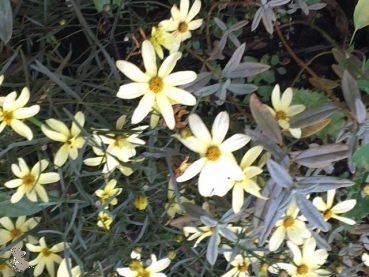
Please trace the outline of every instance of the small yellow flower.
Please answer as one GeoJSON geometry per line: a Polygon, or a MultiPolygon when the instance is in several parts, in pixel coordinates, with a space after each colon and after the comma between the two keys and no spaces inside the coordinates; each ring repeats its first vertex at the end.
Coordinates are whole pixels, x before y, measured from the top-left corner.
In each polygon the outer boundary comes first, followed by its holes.
{"type": "Polygon", "coordinates": [[[270,106],[265,105],[273,115],[281,128],[289,130],[292,136],[299,138],[301,137],[301,128],[295,128],[291,129],[289,123],[289,119],[306,109],[304,105],[291,105],[292,100],[293,96],[293,92],[292,88],[287,88],[284,93],[280,96],[280,88],[278,84],[274,87],[272,94],[272,102],[273,108],[269,107],[270,106]]]}
{"type": "Polygon", "coordinates": [[[57,273],[57,277],[78,277],[81,275],[81,271],[80,266],[76,266],[72,268],[72,266],[71,259],[66,259],[64,258],[60,264],[57,273]],[[69,274],[68,267],[69,267],[71,274],[71,275],[69,274]],[[69,266],[66,265],[68,264],[69,266]]]}
{"type": "Polygon", "coordinates": [[[178,51],[180,45],[178,41],[169,33],[163,30],[163,28],[159,27],[153,27],[151,32],[151,36],[149,40],[154,47],[156,53],[160,59],[163,59],[164,55],[162,47],[166,48],[168,50],[172,53],[178,51]]]}
{"type": "Polygon", "coordinates": [[[29,265],[36,266],[34,270],[34,276],[40,276],[44,270],[45,266],[47,270],[50,277],[55,277],[55,273],[54,262],[59,264],[62,262],[62,258],[55,253],[62,252],[67,245],[63,242],[56,244],[50,248],[46,245],[45,239],[43,236],[39,241],[39,247],[29,243],[26,244],[27,249],[33,252],[39,252],[37,258],[29,262],[29,265]]]}
{"type": "MultiPolygon", "coordinates": [[[[32,140],[33,136],[32,130],[21,120],[32,117],[38,113],[40,109],[40,105],[34,105],[30,107],[24,107],[27,103],[29,101],[30,95],[29,89],[26,86],[22,91],[17,100],[16,98],[18,94],[14,91],[0,99],[0,105],[3,107],[0,107],[0,134],[7,125],[11,127],[15,132],[24,137],[28,140],[32,140]]],[[[3,79],[3,75],[0,81],[0,85],[3,79]]]]}
{"type": "MultiPolygon", "coordinates": [[[[111,198],[112,198],[109,204],[112,205],[116,205],[118,201],[117,202],[117,198],[113,198],[111,197],[119,195],[122,191],[124,189],[120,188],[115,188],[116,184],[117,184],[117,180],[113,179],[111,180],[110,180],[102,190],[100,189],[95,191],[95,194],[99,197],[102,204],[103,205],[111,198]]],[[[106,208],[108,207],[107,205],[106,208]]]]}
{"type": "MultiPolygon", "coordinates": [[[[168,183],[168,200],[166,204],[165,203],[165,208],[168,215],[173,218],[174,217],[176,213],[181,214],[183,214],[183,212],[180,207],[177,201],[174,191],[172,180],[170,179],[168,183]]],[[[183,203],[195,203],[195,201],[194,200],[190,200],[183,196],[180,196],[180,202],[183,203]]],[[[180,193],[183,194],[185,190],[181,190],[180,193]]]]}
{"type": "MultiPolygon", "coordinates": [[[[15,275],[15,273],[12,269],[12,265],[10,264],[11,252],[9,251],[7,251],[0,255],[0,274],[3,274],[0,276],[7,277],[11,277],[15,275]]],[[[4,249],[0,249],[1,250],[3,250],[4,249]]],[[[5,248],[5,245],[4,246],[5,248]]]]}
{"type": "Polygon", "coordinates": [[[52,140],[62,142],[63,144],[57,152],[54,158],[54,165],[61,167],[67,160],[69,156],[74,161],[78,156],[78,149],[84,145],[85,139],[80,135],[81,131],[80,127],[83,127],[85,122],[85,115],[81,112],[77,112],[75,116],[70,131],[64,122],[54,119],[50,119],[46,120],[46,126],[44,123],[41,127],[42,132],[48,137],[52,140]]]}
{"type": "Polygon", "coordinates": [[[113,219],[109,214],[102,211],[98,213],[98,220],[97,224],[98,226],[107,230],[111,229],[110,228],[110,226],[113,221],[113,219]]]}
{"type": "Polygon", "coordinates": [[[134,205],[137,209],[141,210],[145,210],[148,204],[148,200],[146,196],[141,194],[140,194],[136,195],[136,196],[134,200],[134,205]]]}
{"type": "Polygon", "coordinates": [[[174,251],[169,251],[168,254],[169,255],[167,255],[170,260],[174,260],[176,256],[176,252],[174,251]]]}

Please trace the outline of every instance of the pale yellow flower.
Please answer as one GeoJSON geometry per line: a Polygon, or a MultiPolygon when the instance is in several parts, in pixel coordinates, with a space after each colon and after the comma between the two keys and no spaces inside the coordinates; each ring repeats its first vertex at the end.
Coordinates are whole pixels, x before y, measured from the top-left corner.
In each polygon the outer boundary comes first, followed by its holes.
{"type": "Polygon", "coordinates": [[[42,185],[56,182],[60,180],[60,175],[57,173],[42,173],[47,167],[49,163],[45,160],[41,160],[33,166],[31,171],[25,162],[22,158],[18,158],[18,164],[12,164],[11,168],[13,173],[18,179],[11,180],[5,183],[4,186],[10,188],[18,188],[16,193],[11,197],[11,203],[17,203],[25,194],[29,200],[33,202],[37,202],[37,196],[39,196],[43,202],[48,202],[49,200],[48,196],[46,191],[42,185]]]}
{"type": "Polygon", "coordinates": [[[117,97],[125,99],[132,99],[143,96],[134,112],[132,116],[132,124],[140,123],[151,110],[157,106],[157,112],[162,114],[168,127],[172,129],[176,126],[172,104],[179,104],[188,105],[192,106],[196,104],[196,99],[193,95],[186,91],[177,87],[191,82],[196,79],[197,74],[192,71],[181,71],[171,74],[172,71],[182,54],[178,52],[173,53],[166,58],[158,69],[156,63],[156,56],[154,48],[147,39],[142,44],[142,55],[146,73],[142,72],[135,64],[122,60],[118,60],[116,64],[119,70],[130,79],[135,82],[120,86],[117,97]]]}
{"type": "Polygon", "coordinates": [[[46,266],[47,271],[49,277],[55,277],[55,272],[54,263],[60,264],[62,260],[60,256],[56,254],[64,250],[67,245],[63,242],[56,244],[50,248],[47,245],[43,236],[39,241],[39,245],[38,246],[28,243],[26,245],[27,249],[33,252],[39,252],[37,258],[29,262],[29,266],[35,266],[34,271],[34,276],[38,276],[42,274],[46,266]]]}
{"type": "Polygon", "coordinates": [[[175,137],[189,149],[200,154],[200,159],[191,164],[182,175],[177,178],[177,182],[183,182],[188,180],[200,173],[198,184],[199,192],[202,196],[210,196],[214,195],[223,196],[232,188],[235,180],[244,180],[244,174],[238,164],[232,153],[241,148],[250,140],[250,137],[244,134],[236,134],[224,141],[229,128],[229,116],[227,112],[221,112],[216,117],[213,124],[211,134],[199,116],[195,114],[191,114],[188,118],[190,128],[193,135],[183,139],[179,134],[173,135],[175,137]]]}
{"type": "MultiPolygon", "coordinates": [[[[5,251],[4,253],[0,255],[0,274],[3,274],[0,276],[6,277],[10,277],[15,276],[15,272],[12,269],[12,265],[10,264],[11,256],[12,256],[10,251],[5,251]]],[[[0,250],[2,250],[1,248],[0,250]]]]}
{"type": "Polygon", "coordinates": [[[98,226],[107,230],[109,230],[111,225],[113,221],[113,219],[109,214],[102,211],[98,213],[98,219],[97,226],[98,226]]]}
{"type": "Polygon", "coordinates": [[[85,142],[85,138],[80,135],[81,131],[80,127],[83,128],[85,121],[85,115],[81,112],[77,112],[75,116],[70,131],[64,122],[56,119],[50,119],[46,120],[46,126],[44,123],[41,127],[42,132],[48,137],[52,140],[64,143],[59,149],[56,154],[54,158],[54,165],[61,167],[67,160],[69,156],[74,161],[78,156],[78,149],[82,147],[85,142]]]}
{"type": "Polygon", "coordinates": [[[243,180],[235,181],[232,192],[232,207],[234,212],[237,213],[239,212],[243,204],[244,200],[244,192],[247,192],[259,198],[264,199],[268,199],[262,196],[259,191],[262,189],[258,185],[254,180],[257,175],[261,174],[263,170],[257,166],[250,166],[258,157],[264,148],[260,146],[255,146],[246,152],[244,156],[241,161],[240,166],[243,171],[244,175],[243,180]]]}
{"type": "MultiPolygon", "coordinates": [[[[174,192],[173,183],[171,179],[170,179],[168,183],[168,191],[167,195],[168,199],[167,203],[165,204],[165,208],[168,215],[173,218],[175,215],[176,214],[182,214],[184,213],[181,209],[178,202],[174,192]]],[[[185,190],[182,190],[178,192],[181,194],[180,198],[180,202],[183,203],[195,203],[195,201],[194,200],[190,200],[182,195],[183,194],[185,190]]]]}
{"type": "Polygon", "coordinates": [[[362,260],[365,265],[368,266],[369,266],[369,254],[368,253],[364,253],[362,256],[362,260]]]}
{"type": "Polygon", "coordinates": [[[291,135],[299,139],[301,135],[301,128],[290,128],[289,121],[292,117],[305,110],[305,105],[291,105],[292,100],[293,96],[293,92],[292,88],[287,88],[284,93],[280,96],[280,88],[278,84],[274,88],[272,92],[272,102],[273,108],[269,107],[270,106],[265,105],[273,115],[279,124],[280,128],[287,129],[290,131],[291,135]]]}
{"type": "Polygon", "coordinates": [[[24,87],[17,100],[17,93],[14,91],[9,94],[0,100],[0,105],[3,107],[0,107],[0,133],[7,125],[11,127],[15,132],[24,137],[28,140],[32,140],[33,136],[32,130],[21,120],[32,117],[38,113],[40,109],[40,105],[34,105],[30,107],[24,107],[27,103],[29,101],[30,95],[29,89],[26,87],[24,87]]]}
{"type": "Polygon", "coordinates": [[[180,42],[186,40],[191,37],[191,31],[198,29],[201,25],[204,19],[199,19],[193,20],[194,18],[199,12],[201,8],[201,0],[195,0],[190,10],[189,7],[190,3],[189,0],[181,0],[179,10],[176,5],[173,5],[171,12],[171,19],[162,21],[158,24],[166,31],[172,32],[173,36],[180,42]]]}
{"type": "Polygon", "coordinates": [[[152,27],[151,35],[150,39],[149,39],[154,48],[156,53],[160,59],[163,59],[164,55],[162,47],[166,48],[168,50],[172,53],[178,51],[180,45],[178,41],[169,33],[163,30],[163,28],[159,27],[152,27]]]}
{"type": "MultiPolygon", "coordinates": [[[[109,205],[116,205],[118,202],[117,198],[113,198],[111,197],[119,195],[122,191],[124,189],[120,188],[115,188],[117,181],[116,179],[113,179],[109,181],[103,189],[96,190],[95,193],[100,199],[102,205],[103,205],[110,199],[109,205]]],[[[107,205],[106,209],[108,207],[107,205]]]]}
{"type": "Polygon", "coordinates": [[[139,277],[143,276],[148,277],[166,277],[166,274],[160,272],[169,266],[170,264],[170,259],[168,258],[164,258],[158,261],[156,255],[152,254],[151,257],[151,261],[150,266],[149,266],[145,268],[140,260],[140,255],[136,256],[130,262],[128,267],[117,268],[117,271],[120,276],[129,277],[139,277]]]}
{"type": "Polygon", "coordinates": [[[339,214],[347,212],[354,208],[356,204],[356,199],[351,199],[343,201],[333,206],[334,198],[336,191],[337,190],[329,190],[327,193],[327,199],[325,203],[321,197],[315,197],[312,202],[315,207],[320,211],[322,212],[322,215],[325,221],[327,221],[331,218],[334,218],[345,223],[350,225],[354,225],[356,222],[353,220],[349,218],[344,217],[337,215],[339,214]]]}
{"type": "Polygon", "coordinates": [[[72,268],[72,266],[71,259],[66,259],[64,258],[61,262],[58,269],[57,273],[57,277],[80,277],[81,275],[81,271],[80,266],[76,266],[72,268]],[[69,267],[69,271],[68,269],[69,267]]]}
{"type": "Polygon", "coordinates": [[[139,210],[145,210],[148,204],[148,200],[146,196],[141,194],[137,194],[135,197],[134,202],[134,206],[139,210]]]}
{"type": "MultiPolygon", "coordinates": [[[[4,245],[10,241],[14,241],[28,231],[36,227],[39,222],[41,218],[40,217],[30,218],[26,221],[26,216],[19,216],[16,221],[14,225],[13,221],[8,217],[4,217],[0,218],[0,224],[5,228],[0,230],[0,245],[4,245]]],[[[24,239],[13,246],[15,248],[23,248],[23,241],[30,242],[28,243],[35,244],[38,240],[34,236],[28,235],[24,239]]]]}

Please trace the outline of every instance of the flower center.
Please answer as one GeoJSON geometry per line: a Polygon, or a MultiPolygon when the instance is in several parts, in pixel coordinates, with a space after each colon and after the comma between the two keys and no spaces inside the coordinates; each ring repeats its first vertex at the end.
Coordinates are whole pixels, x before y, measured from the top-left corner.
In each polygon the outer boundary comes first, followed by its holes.
{"type": "Polygon", "coordinates": [[[246,272],[248,268],[248,264],[244,263],[242,265],[238,265],[238,271],[241,272],[246,272]]]}
{"type": "Polygon", "coordinates": [[[323,215],[324,219],[327,220],[328,220],[332,217],[333,213],[331,210],[328,210],[324,212],[323,215]]]}
{"type": "Polygon", "coordinates": [[[12,120],[14,119],[13,111],[3,111],[3,121],[8,125],[10,125],[12,120]]]}
{"type": "Polygon", "coordinates": [[[138,259],[132,259],[128,262],[130,263],[128,264],[130,269],[133,271],[142,271],[143,268],[142,265],[138,259]]]}
{"type": "Polygon", "coordinates": [[[7,270],[7,266],[6,263],[2,263],[4,264],[0,264],[0,272],[5,271],[6,268],[7,270]]]}
{"type": "Polygon", "coordinates": [[[157,77],[153,77],[149,82],[149,89],[155,93],[158,93],[162,91],[164,84],[163,80],[160,77],[156,76],[157,77]]]}
{"type": "Polygon", "coordinates": [[[178,31],[182,33],[186,32],[188,30],[188,26],[186,22],[181,22],[178,27],[178,31]]]}
{"type": "Polygon", "coordinates": [[[275,117],[277,121],[282,120],[286,120],[287,118],[287,116],[285,112],[283,111],[280,111],[276,112],[276,113],[275,117]]]}
{"type": "Polygon", "coordinates": [[[206,152],[206,156],[208,160],[213,161],[214,161],[218,160],[221,154],[221,153],[220,149],[216,146],[212,146],[208,148],[206,152]]]}
{"type": "Polygon", "coordinates": [[[42,250],[42,254],[46,257],[50,256],[52,253],[50,250],[49,252],[49,248],[45,248],[42,250]]]}
{"type": "Polygon", "coordinates": [[[10,234],[12,240],[13,240],[19,237],[22,233],[19,229],[15,229],[11,231],[10,234]]]}
{"type": "Polygon", "coordinates": [[[137,277],[150,277],[151,276],[150,272],[149,272],[145,270],[142,271],[137,274],[137,277]]]}
{"type": "Polygon", "coordinates": [[[290,217],[286,219],[285,219],[283,223],[284,227],[287,227],[285,228],[292,226],[294,223],[294,219],[290,217]]]}
{"type": "Polygon", "coordinates": [[[302,265],[297,268],[297,272],[300,276],[301,275],[308,273],[308,267],[306,265],[302,265]]]}
{"type": "Polygon", "coordinates": [[[34,175],[33,174],[29,174],[27,175],[22,178],[23,184],[25,186],[30,187],[34,186],[36,179],[34,175]]]}

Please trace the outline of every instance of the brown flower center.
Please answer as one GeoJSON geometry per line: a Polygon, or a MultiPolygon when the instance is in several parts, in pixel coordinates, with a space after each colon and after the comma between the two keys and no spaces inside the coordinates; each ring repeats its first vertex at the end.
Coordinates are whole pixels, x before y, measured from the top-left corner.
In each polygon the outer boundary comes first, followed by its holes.
{"type": "Polygon", "coordinates": [[[52,253],[49,249],[50,248],[45,248],[42,250],[42,254],[46,257],[50,256],[52,253]]]}
{"type": "Polygon", "coordinates": [[[208,148],[206,154],[207,159],[211,161],[215,161],[218,160],[221,154],[221,153],[220,149],[216,146],[212,146],[208,148]]]}
{"type": "Polygon", "coordinates": [[[238,271],[242,272],[246,272],[248,269],[248,264],[244,263],[242,265],[238,265],[238,271]]]}
{"type": "Polygon", "coordinates": [[[326,210],[323,214],[324,219],[327,220],[328,220],[332,217],[333,213],[331,210],[326,210]]]}
{"type": "Polygon", "coordinates": [[[14,118],[13,111],[3,111],[3,121],[8,125],[10,125],[12,121],[14,118]]]}
{"type": "Polygon", "coordinates": [[[276,113],[275,117],[277,121],[282,120],[286,120],[287,118],[287,116],[285,112],[283,111],[280,111],[276,112],[276,113]]]}
{"type": "Polygon", "coordinates": [[[164,82],[163,81],[160,77],[156,76],[157,77],[153,77],[149,82],[149,89],[155,93],[157,93],[161,92],[164,86],[164,82]]]}
{"type": "Polygon", "coordinates": [[[143,270],[143,271],[138,273],[137,277],[150,277],[151,276],[150,272],[149,272],[145,270],[143,270]]]}
{"type": "Polygon", "coordinates": [[[36,179],[34,175],[32,174],[28,174],[22,178],[23,184],[25,186],[29,187],[33,187],[35,185],[36,179]]]}
{"type": "Polygon", "coordinates": [[[308,273],[308,269],[309,270],[307,266],[305,265],[301,265],[297,268],[297,272],[300,276],[301,275],[308,273]]]}
{"type": "Polygon", "coordinates": [[[22,233],[19,229],[15,229],[11,231],[10,234],[12,240],[13,240],[19,237],[22,233]]]}
{"type": "Polygon", "coordinates": [[[188,30],[188,26],[186,22],[181,22],[178,27],[178,31],[182,33],[186,32],[188,30]]]}
{"type": "Polygon", "coordinates": [[[8,265],[7,267],[6,263],[2,263],[1,265],[0,263],[0,272],[5,271],[6,268],[7,270],[8,265]]]}
{"type": "Polygon", "coordinates": [[[294,219],[290,217],[286,219],[285,219],[283,223],[284,227],[287,227],[285,228],[292,226],[294,223],[294,219]]]}

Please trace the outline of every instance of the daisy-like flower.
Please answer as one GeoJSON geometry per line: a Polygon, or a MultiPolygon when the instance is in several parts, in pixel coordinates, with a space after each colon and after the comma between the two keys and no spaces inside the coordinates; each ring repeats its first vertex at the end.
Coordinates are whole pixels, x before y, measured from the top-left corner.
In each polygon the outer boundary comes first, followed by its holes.
{"type": "Polygon", "coordinates": [[[354,225],[356,222],[353,220],[349,218],[343,217],[338,215],[349,211],[355,207],[357,201],[354,199],[346,200],[339,203],[334,206],[333,207],[334,198],[336,191],[337,190],[329,190],[327,193],[327,199],[325,203],[321,197],[315,197],[312,202],[313,204],[318,210],[322,212],[322,216],[324,217],[325,221],[327,221],[331,218],[334,218],[345,223],[350,225],[354,225]]]}
{"type": "Polygon", "coordinates": [[[122,60],[118,60],[116,64],[119,70],[135,83],[126,84],[121,86],[116,96],[125,99],[132,99],[143,96],[133,114],[132,119],[133,124],[140,123],[151,110],[157,106],[158,112],[162,114],[166,122],[167,126],[172,130],[175,126],[175,120],[172,105],[177,104],[189,105],[192,106],[196,104],[196,99],[193,95],[186,91],[177,87],[177,86],[189,83],[196,79],[197,74],[192,71],[181,71],[170,74],[182,54],[180,52],[176,52],[168,56],[163,62],[158,71],[156,63],[156,56],[154,48],[147,39],[142,44],[142,55],[146,73],[143,73],[135,64],[122,60]]]}
{"type": "Polygon", "coordinates": [[[56,244],[50,248],[47,245],[43,236],[39,241],[39,245],[38,246],[28,243],[26,245],[27,249],[32,252],[39,252],[38,256],[33,260],[29,262],[29,266],[35,266],[34,271],[34,276],[38,276],[42,274],[46,265],[46,268],[50,277],[55,277],[55,272],[54,263],[60,264],[62,260],[60,256],[56,254],[64,250],[65,246],[66,246],[64,242],[56,244]]]}
{"type": "MultiPolygon", "coordinates": [[[[189,241],[196,239],[197,239],[193,247],[197,247],[200,242],[205,238],[213,235],[215,231],[215,227],[203,226],[199,227],[187,226],[182,228],[185,236],[189,238],[186,239],[189,241]],[[190,237],[189,234],[193,234],[190,237]]],[[[239,233],[242,231],[242,227],[232,226],[230,223],[226,228],[230,231],[234,233],[239,233]]],[[[218,235],[217,243],[219,246],[220,240],[221,242],[220,236],[224,236],[221,230],[219,230],[218,235]]]]}
{"type": "Polygon", "coordinates": [[[174,36],[167,32],[161,27],[153,27],[151,33],[150,41],[154,48],[156,53],[160,59],[163,59],[164,55],[162,47],[166,48],[168,50],[172,53],[178,51],[180,44],[176,39],[174,36]]]}
{"type": "Polygon", "coordinates": [[[304,241],[304,239],[311,237],[310,231],[306,228],[305,223],[297,218],[299,211],[297,207],[296,202],[293,200],[286,210],[285,214],[283,215],[281,220],[277,221],[275,225],[276,228],[270,239],[269,244],[269,249],[272,251],[276,251],[282,243],[286,236],[287,235],[288,240],[292,241],[294,244],[301,245],[304,241]]]}
{"type": "Polygon", "coordinates": [[[198,184],[199,188],[199,193],[203,196],[210,196],[214,195],[223,196],[233,187],[234,181],[243,180],[245,176],[242,170],[238,165],[232,153],[232,152],[242,148],[251,138],[244,134],[236,134],[229,138],[223,142],[229,127],[229,116],[227,112],[221,112],[216,117],[213,124],[211,134],[199,116],[195,114],[191,114],[188,118],[190,128],[193,135],[184,139],[179,134],[173,135],[179,140],[189,149],[200,154],[200,159],[191,164],[183,174],[177,178],[177,182],[183,182],[188,180],[200,173],[198,184]]]}
{"type": "Polygon", "coordinates": [[[164,277],[168,276],[160,271],[162,271],[169,266],[170,262],[170,258],[164,258],[158,261],[156,255],[152,254],[151,257],[151,265],[145,268],[140,260],[140,254],[135,254],[134,257],[136,258],[132,258],[132,253],[131,256],[131,260],[129,263],[129,267],[117,268],[116,270],[120,276],[129,277],[139,277],[143,276],[152,277],[164,277]]]}
{"type": "Polygon", "coordinates": [[[98,213],[98,219],[97,226],[98,226],[107,230],[109,230],[111,225],[113,221],[113,219],[109,214],[102,211],[98,213]]]}
{"type": "Polygon", "coordinates": [[[81,112],[77,112],[74,117],[74,120],[71,126],[70,131],[64,122],[56,119],[50,119],[46,120],[46,124],[41,125],[41,129],[44,134],[50,139],[56,141],[64,143],[57,152],[54,158],[54,164],[60,168],[67,160],[69,156],[74,161],[78,156],[78,149],[82,147],[85,142],[85,138],[80,135],[81,131],[80,127],[83,127],[85,122],[85,115],[81,112]]]}
{"type": "MultiPolygon", "coordinates": [[[[177,201],[177,199],[175,195],[172,180],[171,182],[171,178],[168,183],[168,191],[167,198],[168,196],[168,201],[165,205],[165,208],[168,215],[173,218],[175,215],[176,214],[183,214],[183,212],[180,207],[177,201]]],[[[195,203],[195,201],[194,200],[190,200],[182,195],[183,194],[185,190],[180,190],[182,191],[179,191],[181,195],[180,198],[180,202],[183,203],[195,203]]]]}
{"type": "Polygon", "coordinates": [[[13,173],[18,179],[11,180],[5,183],[4,186],[10,188],[18,188],[16,193],[11,197],[11,203],[17,203],[25,194],[29,200],[33,202],[37,202],[37,196],[39,196],[43,202],[48,202],[49,200],[48,196],[46,191],[42,185],[56,182],[60,180],[60,175],[57,173],[42,173],[48,166],[49,162],[43,159],[34,165],[31,170],[29,168],[25,162],[23,158],[18,158],[18,164],[12,164],[11,168],[13,173]]]}
{"type": "Polygon", "coordinates": [[[250,166],[258,157],[264,148],[260,146],[256,146],[248,150],[242,159],[240,165],[241,169],[243,170],[244,176],[243,180],[239,181],[235,181],[233,188],[232,195],[232,207],[234,212],[237,213],[239,212],[243,204],[244,200],[244,193],[245,191],[259,198],[264,199],[268,199],[262,196],[259,191],[262,189],[258,185],[253,178],[262,173],[262,169],[257,166],[250,166]]]}
{"type": "MultiPolygon", "coordinates": [[[[35,227],[36,227],[40,220],[40,217],[26,219],[26,216],[19,216],[16,221],[14,225],[13,221],[8,217],[4,217],[0,218],[0,224],[5,228],[0,230],[0,245],[4,245],[10,241],[15,241],[16,239],[35,227]]],[[[23,241],[26,241],[30,243],[37,243],[38,240],[34,237],[29,235],[12,247],[17,248],[23,248],[23,241]]]]}
{"type": "Polygon", "coordinates": [[[250,276],[248,272],[249,267],[251,263],[253,263],[257,262],[257,258],[255,256],[247,255],[244,256],[240,254],[236,255],[231,261],[232,252],[232,248],[231,247],[227,245],[223,245],[222,247],[225,251],[224,252],[224,256],[227,261],[234,267],[220,277],[246,277],[250,276]]]}
{"type": "Polygon", "coordinates": [[[40,105],[34,105],[30,107],[24,107],[27,103],[29,101],[30,95],[29,89],[26,87],[24,87],[17,100],[17,93],[14,91],[9,94],[0,100],[0,105],[3,107],[0,107],[0,133],[7,125],[11,127],[15,132],[24,137],[28,140],[32,140],[33,136],[32,130],[25,124],[21,120],[32,117],[38,113],[40,109],[40,105]]]}
{"type": "Polygon", "coordinates": [[[148,200],[146,196],[142,194],[137,194],[135,197],[134,202],[134,206],[139,210],[145,210],[148,204],[148,200]]]}
{"type": "Polygon", "coordinates": [[[369,254],[368,253],[364,253],[362,256],[362,260],[365,265],[368,266],[369,266],[369,254]]]}
{"type": "Polygon", "coordinates": [[[186,40],[191,37],[191,31],[198,29],[201,25],[204,19],[199,19],[193,20],[194,18],[199,12],[201,8],[201,0],[195,0],[190,10],[189,7],[190,3],[189,0],[181,0],[179,10],[176,5],[173,5],[171,12],[171,19],[162,21],[158,24],[166,31],[172,32],[173,36],[180,42],[186,40]]]}
{"type": "Polygon", "coordinates": [[[287,244],[293,258],[293,264],[287,263],[278,263],[273,265],[269,267],[269,271],[273,273],[277,273],[282,269],[287,271],[290,276],[295,277],[312,277],[327,276],[331,276],[331,274],[328,270],[320,269],[321,266],[326,262],[328,255],[327,251],[323,249],[315,250],[316,246],[316,240],[312,237],[305,240],[301,251],[299,247],[293,243],[288,240],[287,244]]]}
{"type": "Polygon", "coordinates": [[[81,276],[81,271],[80,266],[76,266],[72,268],[72,266],[71,259],[66,259],[64,258],[61,262],[58,269],[57,273],[57,277],[77,277],[81,276]],[[69,269],[71,271],[68,271],[68,267],[69,269]]]}
{"type": "MultiPolygon", "coordinates": [[[[110,202],[108,203],[111,205],[115,205],[118,203],[117,198],[113,198],[111,197],[119,195],[122,191],[124,189],[120,188],[115,188],[117,181],[116,179],[113,179],[109,181],[103,189],[96,190],[95,193],[100,199],[102,205],[103,205],[111,198],[112,198],[110,202]]],[[[107,205],[106,209],[108,207],[107,205]]]]}
{"type": "Polygon", "coordinates": [[[305,110],[305,105],[291,105],[292,100],[293,96],[293,92],[292,88],[287,88],[284,93],[280,96],[280,88],[278,84],[274,88],[272,92],[272,102],[273,108],[269,107],[270,106],[265,105],[273,115],[277,121],[280,127],[284,129],[288,129],[290,131],[291,135],[299,139],[301,135],[301,128],[290,128],[289,122],[290,118],[305,110]]]}
{"type": "MultiPolygon", "coordinates": [[[[136,156],[136,147],[145,144],[145,141],[137,137],[148,127],[147,125],[134,128],[128,133],[122,133],[123,127],[126,121],[126,116],[124,115],[119,117],[116,123],[116,131],[113,133],[107,133],[103,135],[94,134],[94,143],[98,145],[93,147],[95,153],[100,151],[98,150],[104,149],[104,144],[108,145],[105,151],[106,156],[105,165],[102,172],[106,173],[114,171],[120,164],[120,161],[125,163],[129,161],[131,157],[136,156]]],[[[97,130],[100,131],[109,131],[107,130],[97,130]]],[[[99,161],[101,162],[101,160],[98,156],[99,161]]]]}
{"type": "MultiPolygon", "coordinates": [[[[15,273],[12,269],[12,265],[10,264],[9,260],[11,256],[11,252],[9,251],[7,251],[0,255],[0,274],[3,274],[0,276],[7,277],[11,277],[15,275],[15,273]]],[[[5,247],[5,244],[0,250],[5,247]]]]}

